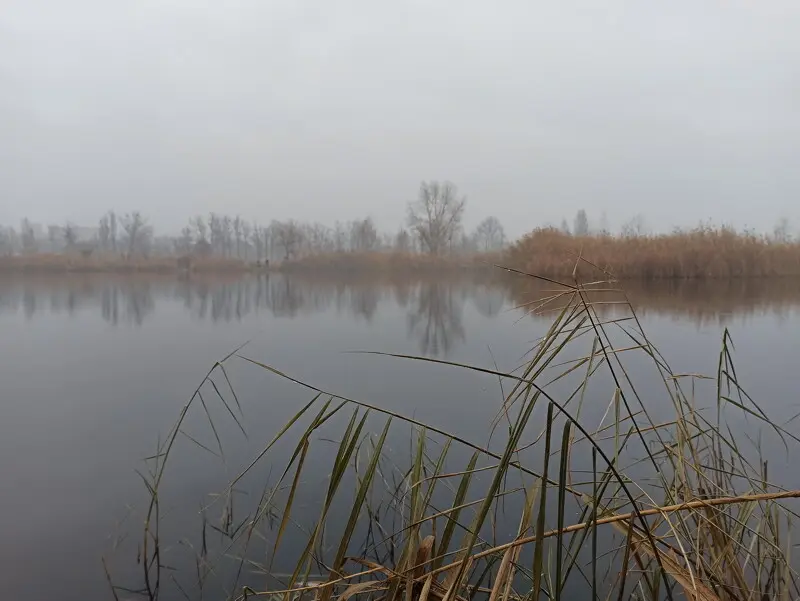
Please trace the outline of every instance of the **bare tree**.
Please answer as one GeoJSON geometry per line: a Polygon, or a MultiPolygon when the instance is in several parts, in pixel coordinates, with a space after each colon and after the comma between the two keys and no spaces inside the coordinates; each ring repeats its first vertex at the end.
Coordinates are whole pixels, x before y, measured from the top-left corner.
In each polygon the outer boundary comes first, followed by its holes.
{"type": "Polygon", "coordinates": [[[505,244],[505,234],[504,229],[500,222],[496,217],[491,216],[484,219],[477,227],[475,231],[475,239],[478,245],[479,249],[485,252],[499,250],[503,248],[505,244]]]}
{"type": "Polygon", "coordinates": [[[571,235],[571,231],[567,221],[566,219],[562,219],[561,225],[560,228],[562,232],[568,235],[571,235]]]}
{"type": "Polygon", "coordinates": [[[20,229],[20,236],[22,249],[25,254],[32,254],[36,253],[38,249],[35,235],[33,227],[27,218],[23,218],[20,229]]]}
{"type": "Polygon", "coordinates": [[[423,248],[430,254],[439,255],[447,249],[455,233],[459,230],[466,205],[466,198],[459,196],[456,186],[449,182],[422,182],[417,200],[408,204],[408,225],[420,241],[423,248]]]}
{"type": "Polygon", "coordinates": [[[0,256],[8,256],[12,255],[14,251],[16,234],[11,226],[7,228],[0,226],[0,256]]]}
{"type": "Polygon", "coordinates": [[[126,215],[121,218],[121,224],[124,232],[128,258],[132,257],[137,253],[146,254],[152,239],[152,228],[147,222],[140,212],[135,211],[126,215]]]}
{"type": "Polygon", "coordinates": [[[176,251],[183,254],[188,254],[192,252],[194,241],[193,233],[191,226],[185,226],[181,231],[181,233],[175,244],[176,251]]]}
{"type": "Polygon", "coordinates": [[[411,248],[411,237],[406,229],[401,228],[395,236],[394,247],[398,252],[408,252],[411,248]]]}
{"type": "Polygon", "coordinates": [[[210,213],[208,220],[208,227],[210,238],[209,242],[214,253],[219,254],[224,254],[224,235],[222,222],[222,218],[214,213],[210,213]]]}
{"type": "Polygon", "coordinates": [[[575,217],[573,228],[573,234],[577,236],[585,236],[589,235],[589,222],[588,217],[584,209],[580,209],[577,213],[575,217]]]}
{"type": "Polygon", "coordinates": [[[208,229],[204,219],[200,216],[197,216],[190,221],[190,228],[194,230],[195,243],[208,244],[208,229]]]}
{"type": "Polygon", "coordinates": [[[63,230],[62,226],[52,225],[48,225],[48,237],[49,251],[52,252],[63,249],[63,230]]]}
{"type": "Polygon", "coordinates": [[[117,251],[118,229],[118,222],[116,214],[113,210],[108,213],[109,227],[109,238],[112,250],[115,254],[117,251]]]}
{"type": "Polygon", "coordinates": [[[773,231],[773,236],[776,241],[783,243],[791,241],[790,224],[788,217],[782,216],[777,222],[773,231]]]}
{"type": "Polygon", "coordinates": [[[283,252],[284,260],[288,260],[297,257],[303,242],[303,234],[300,225],[291,220],[286,222],[279,222],[275,221],[270,225],[271,237],[276,245],[283,252]]]}
{"type": "Polygon", "coordinates": [[[77,233],[74,225],[70,223],[66,223],[62,229],[64,242],[67,249],[73,248],[77,241],[77,233]]]}
{"type": "Polygon", "coordinates": [[[331,232],[328,227],[318,223],[301,226],[302,234],[302,239],[304,243],[306,252],[315,253],[328,252],[332,250],[334,246],[331,232]]]}
{"type": "Polygon", "coordinates": [[[240,216],[237,215],[232,222],[232,228],[234,240],[235,240],[236,258],[241,259],[242,228],[243,222],[240,216]]]}
{"type": "Polygon", "coordinates": [[[232,234],[233,230],[232,225],[232,219],[228,216],[223,216],[221,222],[223,249],[224,256],[230,256],[232,253],[232,234]]]}
{"type": "Polygon", "coordinates": [[[110,244],[110,224],[109,215],[107,214],[101,217],[98,226],[98,240],[100,249],[104,251],[108,251],[110,244]]]}
{"type": "Polygon", "coordinates": [[[240,226],[241,230],[241,236],[244,252],[244,260],[247,261],[249,256],[250,241],[251,231],[251,227],[249,223],[245,221],[242,221],[240,226]]]}
{"type": "Polygon", "coordinates": [[[643,215],[637,214],[624,224],[621,229],[621,235],[624,237],[638,237],[646,234],[646,223],[643,215]]]}
{"type": "Polygon", "coordinates": [[[451,251],[457,252],[463,254],[473,254],[479,251],[478,235],[474,232],[469,235],[465,232],[463,228],[459,228],[459,231],[454,236],[451,245],[451,251]]]}
{"type": "Polygon", "coordinates": [[[337,221],[334,227],[333,236],[333,243],[335,252],[345,252],[347,249],[347,234],[345,225],[338,221],[337,221]]]}
{"type": "Polygon", "coordinates": [[[271,250],[271,246],[273,243],[273,235],[271,227],[261,227],[261,233],[263,241],[264,258],[267,260],[270,260],[272,256],[270,252],[271,250]]]}
{"type": "Polygon", "coordinates": [[[265,241],[262,229],[259,225],[254,223],[252,227],[251,237],[253,246],[254,246],[256,255],[256,260],[260,261],[266,257],[265,246],[265,241]]]}
{"type": "Polygon", "coordinates": [[[378,232],[371,218],[367,218],[360,221],[356,221],[351,224],[350,245],[352,250],[362,252],[367,252],[376,250],[378,243],[378,232]]]}

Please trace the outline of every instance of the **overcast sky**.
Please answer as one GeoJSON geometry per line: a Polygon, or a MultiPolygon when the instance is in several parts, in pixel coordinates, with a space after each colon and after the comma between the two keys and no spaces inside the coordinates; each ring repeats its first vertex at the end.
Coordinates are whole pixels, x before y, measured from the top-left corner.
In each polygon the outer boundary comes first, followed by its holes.
{"type": "Polygon", "coordinates": [[[698,0],[588,2],[517,0],[240,0],[3,0],[0,9],[0,222],[16,225],[24,215],[38,222],[93,224],[106,209],[143,211],[163,231],[177,231],[191,214],[221,211],[266,221],[291,217],[327,223],[371,215],[382,229],[396,229],[423,179],[450,179],[468,196],[467,227],[494,213],[513,236],[548,222],[557,224],[583,206],[596,224],[604,211],[612,228],[639,212],[654,230],[711,219],[768,230],[784,215],[800,226],[800,1],[698,0]]]}

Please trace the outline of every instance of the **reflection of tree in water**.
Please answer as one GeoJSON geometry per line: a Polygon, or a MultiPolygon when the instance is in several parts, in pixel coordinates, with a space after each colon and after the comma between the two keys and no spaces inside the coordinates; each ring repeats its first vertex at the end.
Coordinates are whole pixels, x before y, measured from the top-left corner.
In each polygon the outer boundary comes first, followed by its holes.
{"type": "Polygon", "coordinates": [[[302,313],[316,313],[328,310],[349,313],[369,321],[373,319],[381,302],[393,296],[400,306],[407,306],[417,287],[411,281],[389,283],[375,280],[341,280],[328,277],[322,280],[315,277],[293,277],[280,274],[260,274],[256,276],[227,280],[208,278],[111,278],[104,276],[73,277],[61,279],[30,279],[0,280],[0,310],[15,311],[21,308],[29,318],[45,309],[55,313],[66,312],[70,314],[87,307],[97,307],[106,322],[116,325],[123,322],[141,324],[154,309],[156,300],[165,297],[180,301],[184,308],[196,318],[227,322],[240,320],[254,312],[266,311],[275,316],[292,318],[302,313]]]}
{"type": "Polygon", "coordinates": [[[19,304],[19,298],[15,293],[14,289],[7,285],[6,286],[0,285],[0,312],[16,312],[19,304]]]}
{"type": "Polygon", "coordinates": [[[489,318],[497,316],[507,302],[507,292],[503,287],[495,286],[477,285],[472,292],[472,299],[475,306],[479,313],[483,316],[489,318]]]}
{"type": "Polygon", "coordinates": [[[281,277],[283,278],[273,278],[268,287],[267,302],[266,306],[277,316],[294,317],[303,303],[303,295],[299,287],[295,281],[290,278],[281,277]]]}
{"type": "Polygon", "coordinates": [[[112,325],[118,325],[121,319],[125,319],[129,323],[136,325],[142,325],[146,316],[153,312],[155,308],[155,303],[150,284],[145,281],[137,281],[114,282],[102,287],[99,294],[103,318],[112,325]]]}
{"type": "Polygon", "coordinates": [[[406,308],[411,298],[412,288],[411,282],[403,279],[393,282],[393,288],[395,301],[401,308],[406,308]]]}
{"type": "Polygon", "coordinates": [[[114,325],[119,324],[119,290],[117,286],[107,286],[103,288],[101,295],[101,306],[102,316],[105,321],[114,325]]]}
{"type": "MultiPolygon", "coordinates": [[[[300,275],[262,274],[233,278],[199,276],[183,279],[143,276],[119,277],[107,275],[33,276],[0,276],[0,312],[21,313],[31,319],[44,312],[74,314],[83,311],[98,311],[109,324],[142,324],[154,311],[157,302],[179,301],[195,318],[219,321],[236,321],[262,311],[274,316],[289,317],[326,311],[345,313],[373,320],[380,302],[393,302],[409,311],[409,328],[419,337],[423,351],[435,354],[448,351],[463,334],[461,311],[466,302],[472,302],[479,313],[488,318],[496,316],[509,301],[519,304],[552,295],[552,287],[521,289],[499,282],[479,283],[469,278],[408,279],[364,278],[321,273],[300,275]]],[[[765,281],[743,280],[712,282],[690,282],[629,286],[629,292],[640,315],[664,314],[695,321],[698,326],[708,323],[724,324],[735,318],[770,312],[785,319],[800,303],[800,283],[794,279],[778,279],[765,281]]],[[[611,314],[620,305],[598,305],[598,312],[611,314]]]]}
{"type": "Polygon", "coordinates": [[[0,310],[15,310],[21,305],[25,316],[30,319],[42,311],[56,314],[65,313],[71,316],[84,309],[97,310],[99,307],[102,318],[114,326],[124,320],[139,326],[155,308],[155,303],[151,284],[146,281],[121,279],[81,278],[77,277],[61,280],[31,277],[8,281],[0,280],[0,310]]]}
{"type": "Polygon", "coordinates": [[[36,297],[30,290],[26,290],[23,295],[23,304],[26,318],[31,319],[36,311],[37,306],[36,297]]]}
{"type": "Polygon", "coordinates": [[[353,312],[357,315],[365,318],[367,322],[371,321],[376,311],[381,296],[378,287],[374,286],[359,286],[351,290],[351,305],[353,312]]]}
{"type": "Polygon", "coordinates": [[[125,316],[129,321],[138,325],[142,324],[146,315],[150,314],[154,310],[155,306],[154,300],[149,285],[135,285],[123,290],[125,302],[125,316]]]}
{"type": "Polygon", "coordinates": [[[418,337],[420,350],[422,354],[435,356],[448,354],[455,342],[464,340],[465,335],[462,322],[462,305],[459,292],[452,284],[446,282],[439,281],[420,283],[417,296],[413,301],[408,314],[408,334],[418,337]]]}

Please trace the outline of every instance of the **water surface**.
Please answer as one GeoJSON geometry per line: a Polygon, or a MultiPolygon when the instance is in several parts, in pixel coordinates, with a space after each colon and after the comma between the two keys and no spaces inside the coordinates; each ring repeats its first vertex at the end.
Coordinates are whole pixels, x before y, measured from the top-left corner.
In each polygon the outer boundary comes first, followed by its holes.
{"type": "MultiPolygon", "coordinates": [[[[530,316],[520,304],[543,293],[470,277],[403,280],[279,275],[193,279],[75,275],[61,278],[28,276],[0,279],[0,475],[4,484],[0,504],[0,598],[109,599],[100,561],[131,514],[126,506],[142,499],[143,486],[134,472],[152,452],[212,364],[246,341],[243,353],[325,390],[368,401],[481,442],[488,440],[488,425],[499,409],[503,394],[494,378],[405,360],[344,352],[365,350],[420,355],[483,366],[514,369],[545,330],[552,315],[530,316]]],[[[788,418],[797,411],[797,342],[800,338],[800,284],[793,282],[739,282],[630,288],[644,328],[678,372],[715,373],[723,328],[730,328],[736,344],[737,369],[748,390],[777,418],[788,418]]],[[[233,421],[221,419],[220,436],[230,442],[223,467],[197,448],[180,451],[171,467],[172,488],[166,501],[177,511],[196,512],[204,496],[235,473],[313,393],[240,360],[231,364],[230,374],[244,413],[248,439],[243,441],[233,421]]],[[[325,454],[303,485],[309,495],[326,481],[325,454]]],[[[201,418],[187,424],[198,440],[213,441],[201,418]]],[[[405,458],[410,452],[401,435],[390,439],[392,451],[405,458]]],[[[607,304],[600,311],[611,320],[622,308],[607,304]]]]}

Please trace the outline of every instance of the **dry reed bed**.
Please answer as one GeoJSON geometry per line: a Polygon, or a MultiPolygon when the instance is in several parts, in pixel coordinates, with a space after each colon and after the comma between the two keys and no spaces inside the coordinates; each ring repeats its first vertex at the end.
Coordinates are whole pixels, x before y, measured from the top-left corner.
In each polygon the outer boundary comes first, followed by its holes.
{"type": "MultiPolygon", "coordinates": [[[[800,276],[800,242],[777,242],[766,237],[737,232],[724,228],[699,228],[693,231],[654,236],[630,237],[598,236],[571,236],[554,229],[539,229],[523,237],[508,250],[503,263],[530,273],[551,277],[571,277],[578,256],[589,258],[594,264],[621,279],[686,279],[788,276],[800,276]]],[[[589,273],[590,267],[585,264],[582,268],[584,274],[589,273]]]]}
{"type": "Polygon", "coordinates": [[[156,450],[143,477],[149,496],[135,555],[141,582],[122,588],[107,571],[114,593],[136,590],[152,600],[178,592],[189,598],[297,600],[305,594],[319,601],[366,599],[389,601],[538,601],[542,599],[654,600],[759,601],[798,598],[800,581],[792,555],[791,526],[800,492],[795,482],[773,483],[761,446],[770,438],[789,452],[800,441],[785,424],[776,423],[743,388],[736,372],[730,334],[724,330],[715,374],[676,374],[643,332],[632,305],[626,318],[604,319],[593,300],[594,287],[566,283],[534,303],[541,312],[555,306],[550,327],[532,348],[523,366],[510,371],[419,357],[388,355],[386,360],[422,362],[441,369],[482,374],[500,383],[497,415],[488,428],[494,443],[464,439],[458,432],[301,382],[237,349],[212,367],[156,450]],[[254,457],[232,470],[236,476],[197,513],[199,536],[176,545],[162,538],[162,524],[174,508],[162,507],[167,462],[178,444],[224,458],[223,444],[208,407],[213,396],[223,409],[222,416],[245,432],[248,420],[228,374],[232,362],[259,369],[307,390],[310,400],[261,444],[254,457]],[[310,519],[298,509],[309,465],[321,461],[329,465],[327,484],[312,490],[321,511],[310,519]],[[632,356],[656,377],[657,386],[638,391],[628,366],[632,356]],[[392,451],[386,439],[399,428],[411,432],[405,460],[392,451]],[[757,443],[734,431],[744,417],[759,432],[757,443]],[[271,567],[288,552],[293,568],[289,575],[277,575],[271,567]],[[239,493],[248,481],[258,491],[247,504],[239,493]],[[176,570],[181,552],[194,564],[186,574],[176,570]],[[190,413],[208,421],[205,435],[199,434],[190,413]],[[288,455],[272,456],[278,444],[288,444],[288,455]],[[222,515],[218,522],[207,518],[213,510],[222,515]]]}

